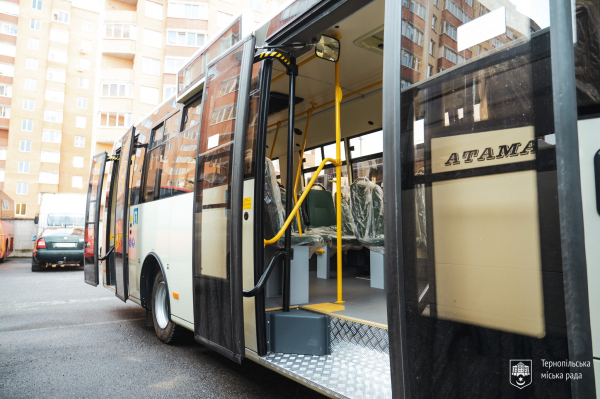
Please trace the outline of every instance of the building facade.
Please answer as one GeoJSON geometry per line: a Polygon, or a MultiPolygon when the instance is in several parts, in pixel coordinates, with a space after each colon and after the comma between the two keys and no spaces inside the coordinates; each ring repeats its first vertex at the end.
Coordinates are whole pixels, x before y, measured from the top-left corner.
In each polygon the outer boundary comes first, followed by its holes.
{"type": "MultiPolygon", "coordinates": [[[[79,0],[22,0],[18,5],[17,29],[19,33],[12,46],[7,42],[1,42],[2,58],[13,53],[14,67],[12,74],[10,108],[4,170],[4,191],[14,199],[16,217],[33,218],[38,212],[42,193],[85,193],[89,173],[94,113],[94,94],[98,55],[98,37],[100,26],[100,8],[95,1],[79,0]]],[[[2,0],[3,7],[8,4],[8,0],[2,0]]],[[[3,77],[9,85],[9,77],[3,77]]]]}

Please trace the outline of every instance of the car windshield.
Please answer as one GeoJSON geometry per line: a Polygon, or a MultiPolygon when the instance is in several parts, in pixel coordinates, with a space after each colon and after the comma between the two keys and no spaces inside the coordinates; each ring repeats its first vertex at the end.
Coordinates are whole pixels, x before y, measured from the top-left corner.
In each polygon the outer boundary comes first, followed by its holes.
{"type": "Polygon", "coordinates": [[[76,226],[83,227],[84,221],[84,216],[79,214],[49,214],[47,220],[47,226],[50,227],[76,226]]]}

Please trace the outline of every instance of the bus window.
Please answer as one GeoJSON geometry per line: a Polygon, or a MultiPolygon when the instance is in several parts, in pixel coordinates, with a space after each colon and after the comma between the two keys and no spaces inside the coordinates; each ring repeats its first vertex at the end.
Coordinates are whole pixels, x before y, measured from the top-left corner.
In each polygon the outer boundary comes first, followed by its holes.
{"type": "Polygon", "coordinates": [[[200,118],[202,106],[202,94],[198,98],[185,107],[184,114],[185,115],[184,120],[183,131],[186,131],[198,125],[200,121],[200,118]]]}
{"type": "Polygon", "coordinates": [[[169,117],[164,124],[163,136],[163,140],[166,141],[178,134],[180,130],[181,125],[180,112],[176,112],[176,113],[169,117]]]}
{"type": "Polygon", "coordinates": [[[160,177],[160,163],[164,150],[164,146],[161,146],[150,151],[149,155],[150,157],[148,164],[148,171],[145,182],[144,193],[144,202],[149,202],[154,200],[159,197],[160,177]]]}
{"type": "Polygon", "coordinates": [[[170,176],[172,191],[173,196],[186,193],[193,191],[193,187],[197,152],[197,141],[198,129],[192,129],[181,133],[171,140],[173,147],[173,152],[171,165],[170,176]]]}
{"type": "Polygon", "coordinates": [[[244,178],[247,179],[254,176],[254,152],[256,133],[258,126],[258,122],[260,99],[261,94],[259,86],[260,71],[263,63],[255,63],[253,67],[251,79],[252,85],[250,97],[250,109],[246,134],[245,147],[244,178]]]}
{"type": "Polygon", "coordinates": [[[162,155],[159,161],[159,171],[158,173],[160,177],[157,177],[158,181],[160,181],[160,192],[158,198],[159,199],[167,198],[171,196],[173,183],[171,176],[173,167],[172,169],[171,165],[174,157],[175,151],[175,139],[166,142],[161,148],[162,149],[161,154],[162,155]]]}
{"type": "Polygon", "coordinates": [[[349,144],[352,172],[352,181],[363,177],[381,186],[383,182],[383,131],[380,130],[349,139],[349,144]]]}

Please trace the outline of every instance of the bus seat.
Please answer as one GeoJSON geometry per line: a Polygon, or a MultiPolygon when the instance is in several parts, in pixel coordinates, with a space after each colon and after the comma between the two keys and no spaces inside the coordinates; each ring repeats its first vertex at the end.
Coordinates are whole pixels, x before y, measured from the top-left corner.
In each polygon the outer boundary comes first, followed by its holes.
{"type": "MultiPolygon", "coordinates": [[[[284,225],[285,221],[285,209],[278,183],[277,183],[275,170],[272,162],[269,158],[265,158],[265,187],[264,185],[265,218],[264,225],[265,237],[274,237],[284,225]]],[[[300,236],[293,232],[292,235],[292,245],[308,245],[310,248],[309,252],[310,256],[318,249],[325,245],[323,238],[315,235],[306,235],[300,236]]],[[[283,236],[275,245],[282,248],[284,244],[283,236]]]]}
{"type": "MultiPolygon", "coordinates": [[[[305,211],[302,206],[299,209],[302,232],[305,232],[307,229],[305,211]]],[[[284,210],[285,209],[286,203],[286,189],[281,186],[280,184],[279,190],[280,188],[281,199],[283,206],[284,210]]],[[[298,219],[299,218],[295,217],[292,221],[292,228],[293,232],[299,232],[298,227],[298,219]]],[[[299,199],[300,195],[298,195],[299,199]]]]}
{"type": "Polygon", "coordinates": [[[384,261],[384,245],[383,190],[376,184],[365,178],[359,178],[350,186],[351,198],[355,232],[360,242],[370,249],[370,284],[372,288],[385,289],[384,261]]]}

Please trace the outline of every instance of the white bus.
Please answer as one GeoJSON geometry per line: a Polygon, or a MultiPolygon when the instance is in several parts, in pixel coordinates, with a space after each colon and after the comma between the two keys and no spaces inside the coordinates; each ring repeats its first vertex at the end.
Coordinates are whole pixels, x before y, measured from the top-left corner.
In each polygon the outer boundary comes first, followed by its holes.
{"type": "Polygon", "coordinates": [[[244,31],[250,19],[239,17],[178,71],[178,92],[115,142],[112,152],[95,155],[91,171],[86,218],[85,282],[114,290],[118,298],[141,305],[161,341],[172,344],[185,329],[193,331],[197,341],[239,363],[248,358],[329,396],[349,398],[432,398],[499,397],[596,398],[595,368],[600,370],[600,269],[597,239],[600,233],[600,64],[598,57],[600,21],[597,2],[578,1],[573,15],[568,1],[452,0],[295,0],[258,30],[244,31]]]}

